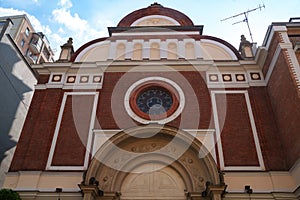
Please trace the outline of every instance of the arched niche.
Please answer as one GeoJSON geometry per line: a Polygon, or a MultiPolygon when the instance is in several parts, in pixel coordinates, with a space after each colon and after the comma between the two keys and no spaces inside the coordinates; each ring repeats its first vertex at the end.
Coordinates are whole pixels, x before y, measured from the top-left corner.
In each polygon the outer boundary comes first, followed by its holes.
{"type": "MultiPolygon", "coordinates": [[[[124,188],[132,188],[132,186],[124,185],[130,183],[130,180],[134,180],[135,176],[141,178],[161,173],[165,174],[166,178],[166,182],[173,182],[174,188],[177,184],[181,191],[177,194],[182,196],[186,193],[200,194],[207,189],[205,184],[208,182],[215,186],[223,185],[215,162],[211,155],[201,142],[188,133],[169,126],[153,125],[146,126],[140,126],[122,131],[110,138],[97,152],[92,160],[84,178],[83,185],[89,185],[91,179],[99,181],[99,189],[104,191],[104,196],[107,194],[121,194],[124,188]],[[167,177],[177,177],[177,179],[167,180],[167,177]],[[175,176],[169,176],[172,172],[175,176]],[[151,168],[154,165],[159,167],[151,168]]],[[[161,198],[155,195],[156,200],[161,198]]]]}
{"type": "Polygon", "coordinates": [[[135,43],[133,47],[133,51],[132,60],[141,60],[143,59],[142,55],[143,57],[142,50],[143,52],[143,47],[142,43],[135,43]]]}

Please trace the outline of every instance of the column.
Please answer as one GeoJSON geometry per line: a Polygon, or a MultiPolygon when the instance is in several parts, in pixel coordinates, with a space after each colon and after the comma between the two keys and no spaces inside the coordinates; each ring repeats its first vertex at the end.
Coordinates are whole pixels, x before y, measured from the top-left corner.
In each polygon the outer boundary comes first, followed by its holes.
{"type": "Polygon", "coordinates": [[[215,185],[210,185],[208,189],[209,193],[209,195],[211,198],[211,200],[222,200],[222,197],[221,196],[224,191],[225,191],[226,187],[226,185],[219,185],[213,186],[215,185]]]}
{"type": "Polygon", "coordinates": [[[99,196],[100,190],[99,190],[97,185],[88,185],[80,184],[79,186],[84,195],[84,196],[83,200],[96,200],[97,196],[99,196]]]}

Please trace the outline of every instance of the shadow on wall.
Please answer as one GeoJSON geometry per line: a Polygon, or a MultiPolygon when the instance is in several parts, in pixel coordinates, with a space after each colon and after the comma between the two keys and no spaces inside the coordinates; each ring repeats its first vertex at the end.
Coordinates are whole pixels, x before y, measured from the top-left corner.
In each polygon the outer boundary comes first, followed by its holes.
{"type": "MultiPolygon", "coordinates": [[[[15,141],[19,136],[21,129],[13,128],[14,122],[15,119],[20,116],[26,116],[27,110],[29,105],[26,105],[24,101],[24,93],[32,91],[33,90],[29,87],[21,80],[12,73],[16,70],[14,68],[18,62],[22,61],[16,50],[12,47],[2,42],[0,42],[0,100],[0,164],[7,155],[4,153],[14,147],[15,147],[17,142],[15,141]]],[[[21,67],[27,67],[25,63],[21,67]]],[[[17,124],[17,128],[22,125],[17,124]]],[[[17,66],[20,67],[20,65],[17,66]]]]}

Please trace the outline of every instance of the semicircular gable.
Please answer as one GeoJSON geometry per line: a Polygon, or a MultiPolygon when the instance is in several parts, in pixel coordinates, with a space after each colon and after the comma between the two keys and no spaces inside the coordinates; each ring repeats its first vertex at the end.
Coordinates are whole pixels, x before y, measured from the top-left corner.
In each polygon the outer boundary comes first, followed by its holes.
{"type": "Polygon", "coordinates": [[[170,8],[164,7],[159,4],[155,3],[149,6],[149,7],[137,10],[131,13],[126,16],[119,22],[118,27],[129,27],[133,25],[139,19],[144,17],[153,15],[166,16],[173,19],[178,22],[181,26],[194,26],[193,22],[192,21],[189,17],[182,13],[176,10],[170,8]]]}
{"type": "Polygon", "coordinates": [[[204,56],[203,54],[204,59],[223,60],[240,60],[242,59],[241,56],[236,48],[224,40],[221,39],[216,37],[208,36],[201,36],[201,44],[203,52],[204,56]]]}
{"type": "MultiPolygon", "coordinates": [[[[90,57],[92,57],[92,52],[96,52],[94,50],[97,48],[99,48],[99,50],[102,46],[104,49],[104,45],[107,45],[108,41],[105,41],[109,38],[105,37],[103,38],[99,38],[91,41],[83,45],[77,50],[76,51],[73,55],[71,61],[74,62],[78,62],[85,61],[90,57]]],[[[99,57],[98,57],[96,61],[99,61],[99,57]]]]}

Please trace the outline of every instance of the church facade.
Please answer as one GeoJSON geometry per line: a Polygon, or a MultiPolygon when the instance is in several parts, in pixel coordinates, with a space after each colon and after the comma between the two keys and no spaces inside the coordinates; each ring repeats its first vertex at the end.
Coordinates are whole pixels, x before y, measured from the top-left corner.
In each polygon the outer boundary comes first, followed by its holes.
{"type": "Polygon", "coordinates": [[[124,17],[116,27],[109,27],[109,37],[96,39],[87,43],[74,52],[71,39],[63,47],[58,62],[33,65],[39,76],[34,95],[10,169],[6,176],[4,187],[11,188],[19,192],[23,199],[82,199],[86,200],[107,199],[192,199],[288,199],[295,200],[299,198],[300,172],[300,123],[300,75],[299,60],[300,24],[292,20],[286,23],[274,23],[269,27],[263,46],[256,49],[242,36],[239,51],[227,42],[219,38],[202,34],[203,26],[194,25],[191,19],[179,11],[155,3],[147,7],[133,12],[124,17]]]}

